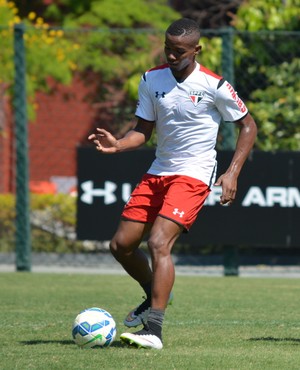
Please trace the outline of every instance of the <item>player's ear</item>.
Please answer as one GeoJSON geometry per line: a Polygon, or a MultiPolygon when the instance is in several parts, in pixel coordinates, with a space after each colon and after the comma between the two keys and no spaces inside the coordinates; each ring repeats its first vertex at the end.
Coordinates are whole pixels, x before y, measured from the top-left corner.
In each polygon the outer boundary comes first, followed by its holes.
{"type": "Polygon", "coordinates": [[[197,45],[195,48],[194,54],[196,55],[199,54],[202,48],[202,46],[201,45],[197,45]]]}

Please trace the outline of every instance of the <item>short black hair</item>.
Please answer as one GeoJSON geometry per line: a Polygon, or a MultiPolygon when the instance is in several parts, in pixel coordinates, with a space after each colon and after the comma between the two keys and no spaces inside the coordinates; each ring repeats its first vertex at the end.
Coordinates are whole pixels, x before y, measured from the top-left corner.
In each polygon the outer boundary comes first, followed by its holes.
{"type": "Polygon", "coordinates": [[[194,36],[200,39],[200,28],[198,24],[198,23],[191,19],[187,18],[182,18],[175,21],[170,25],[166,31],[166,33],[171,35],[174,36],[183,36],[196,35],[194,36]]]}

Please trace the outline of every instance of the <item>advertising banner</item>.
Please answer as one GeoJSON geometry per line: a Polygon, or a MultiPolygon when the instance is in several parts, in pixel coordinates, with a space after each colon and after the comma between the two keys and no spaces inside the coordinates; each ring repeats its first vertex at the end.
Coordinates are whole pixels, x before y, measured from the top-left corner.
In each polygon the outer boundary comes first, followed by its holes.
{"type": "MultiPolygon", "coordinates": [[[[231,206],[220,206],[219,201],[222,187],[213,186],[211,193],[208,198],[195,223],[188,234],[183,234],[180,239],[184,243],[199,246],[208,244],[258,246],[300,246],[300,152],[283,152],[277,153],[253,152],[245,164],[239,178],[237,198],[231,206]]],[[[110,240],[117,228],[122,210],[132,191],[142,176],[146,172],[155,156],[154,150],[143,149],[111,155],[104,155],[99,153],[92,147],[78,148],[78,196],[77,219],[77,238],[83,240],[110,240]]],[[[233,152],[221,151],[218,155],[218,176],[226,170],[231,160],[233,152]]]]}

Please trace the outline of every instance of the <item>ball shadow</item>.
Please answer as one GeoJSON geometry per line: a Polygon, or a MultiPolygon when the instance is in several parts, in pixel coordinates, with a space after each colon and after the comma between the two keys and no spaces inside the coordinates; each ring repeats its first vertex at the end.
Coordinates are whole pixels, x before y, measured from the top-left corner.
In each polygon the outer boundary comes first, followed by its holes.
{"type": "Polygon", "coordinates": [[[24,345],[32,345],[49,344],[53,344],[70,345],[74,345],[75,343],[71,340],[31,340],[29,341],[21,341],[20,343],[24,345]]]}
{"type": "MultiPolygon", "coordinates": [[[[76,346],[76,345],[73,340],[30,340],[28,341],[20,341],[21,344],[30,346],[33,345],[52,344],[59,344],[65,346],[70,346],[68,345],[76,346]]],[[[119,348],[125,346],[120,342],[122,341],[115,341],[111,344],[110,348],[111,347],[119,348]]],[[[99,347],[95,347],[95,349],[99,349],[99,347]]]]}

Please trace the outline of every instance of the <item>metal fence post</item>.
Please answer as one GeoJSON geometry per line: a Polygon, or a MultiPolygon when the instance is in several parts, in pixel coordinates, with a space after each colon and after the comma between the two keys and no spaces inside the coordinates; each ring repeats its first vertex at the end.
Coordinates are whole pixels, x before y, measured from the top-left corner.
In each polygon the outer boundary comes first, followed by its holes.
{"type": "MultiPolygon", "coordinates": [[[[233,40],[233,29],[230,27],[222,30],[222,73],[224,78],[230,83],[234,86],[234,63],[233,40]]],[[[223,259],[224,269],[224,276],[236,276],[239,274],[238,267],[238,246],[228,245],[224,245],[223,259]]],[[[226,124],[222,123],[220,129],[221,134],[222,138],[221,149],[224,150],[234,150],[236,141],[234,125],[232,124],[226,124]]]]}
{"type": "Polygon", "coordinates": [[[16,160],[16,267],[17,271],[31,271],[31,249],[30,226],[29,197],[29,171],[28,148],[28,128],[26,96],[26,71],[25,56],[24,33],[25,29],[23,24],[16,24],[14,27],[14,65],[15,69],[14,90],[14,98],[15,136],[16,160]]]}

